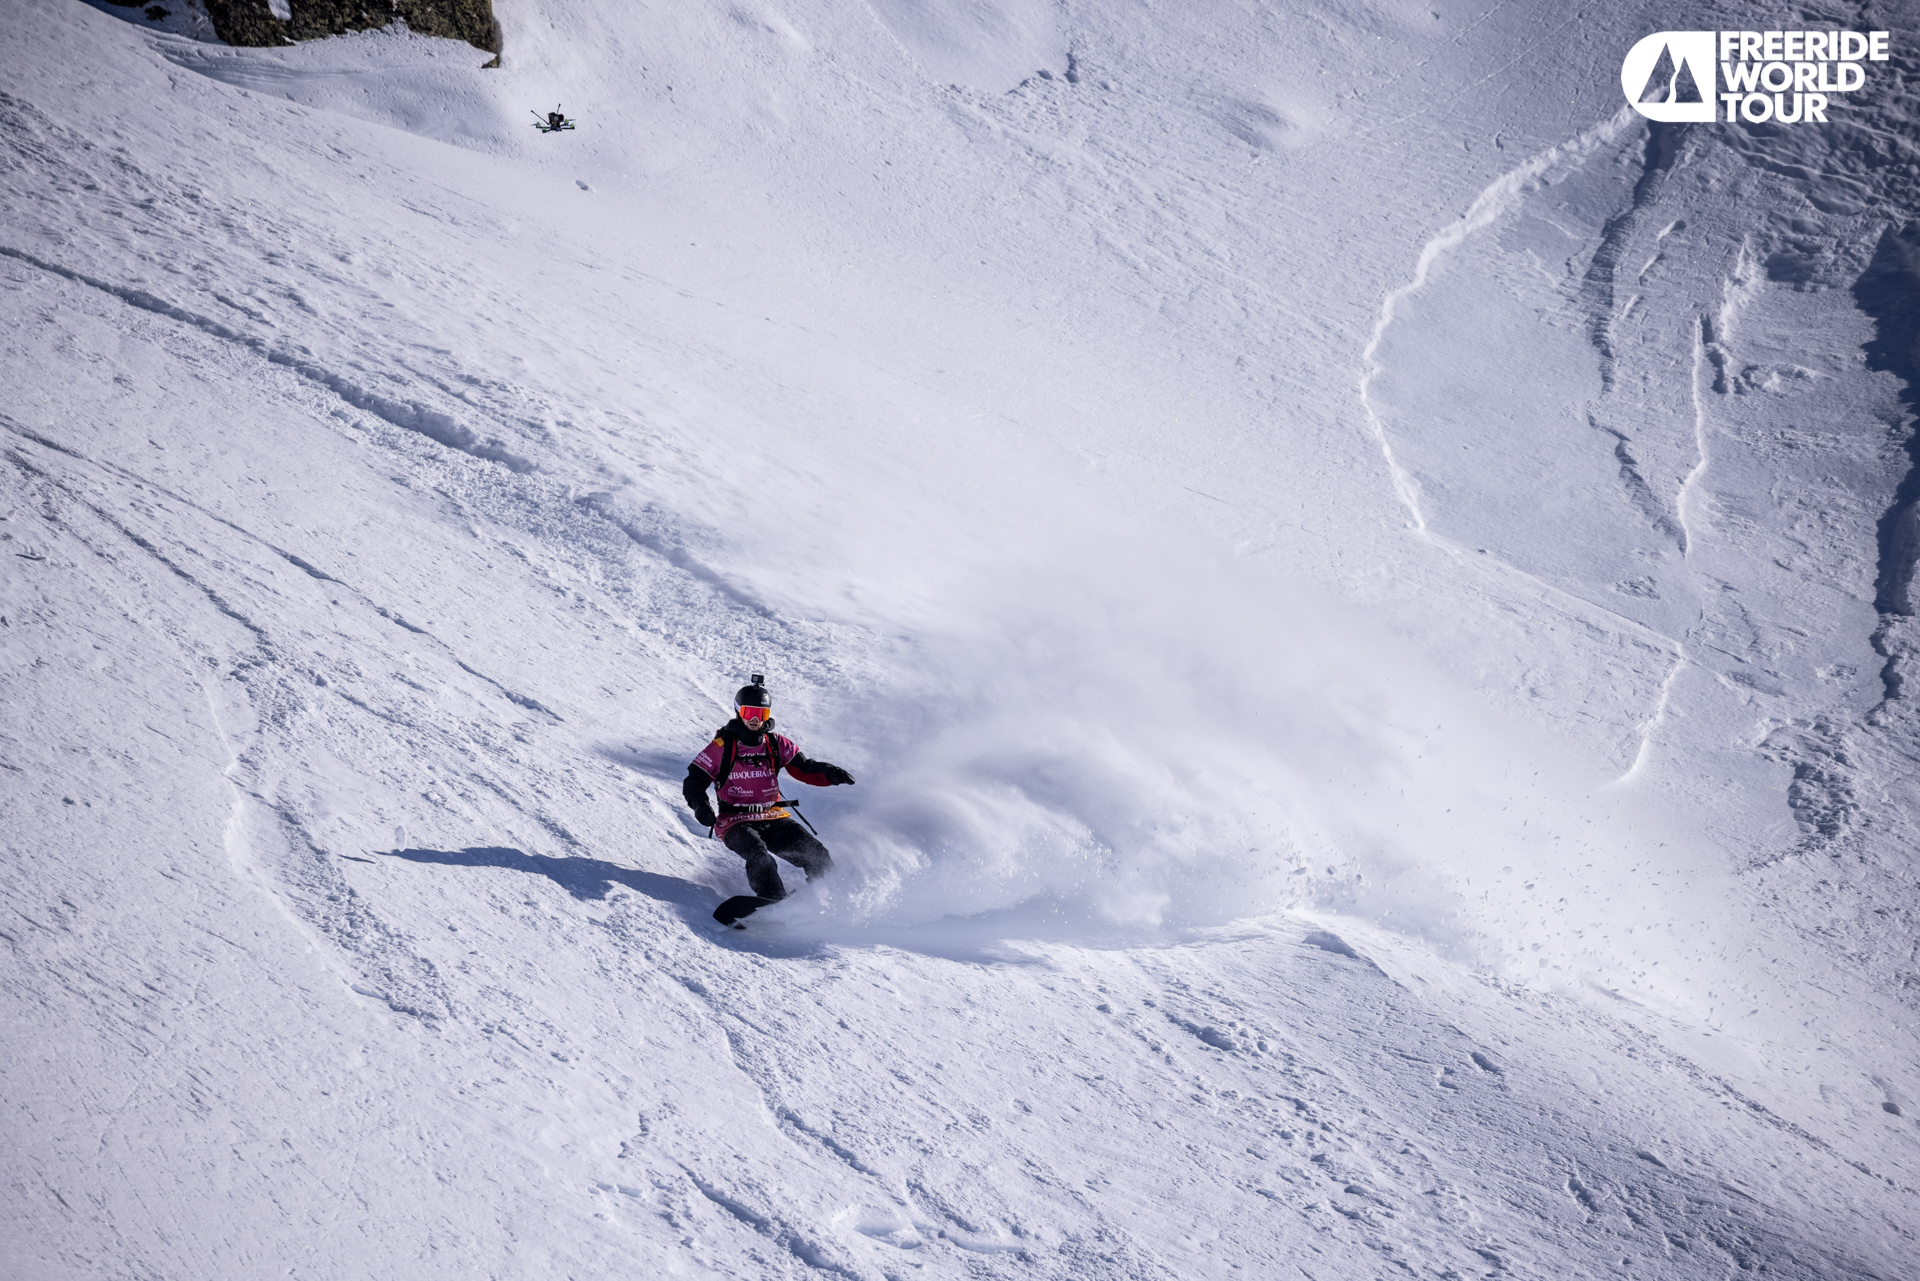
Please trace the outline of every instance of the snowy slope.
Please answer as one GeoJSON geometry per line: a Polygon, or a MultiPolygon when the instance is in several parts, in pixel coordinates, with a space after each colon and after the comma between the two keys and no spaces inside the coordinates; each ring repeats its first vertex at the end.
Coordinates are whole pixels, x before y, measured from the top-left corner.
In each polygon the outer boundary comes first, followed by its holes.
{"type": "Polygon", "coordinates": [[[508,62],[389,31],[270,51],[203,45],[76,2],[14,4],[4,78],[0,837],[7,858],[6,1271],[18,1276],[1290,1276],[1912,1276],[1918,1185],[1907,535],[1914,275],[1910,16],[1841,6],[1809,24],[1893,30],[1898,60],[1832,129],[1650,128],[1618,102],[1618,57],[1651,30],[1773,22],[1652,7],[971,3],[499,5],[508,62]],[[707,920],[741,871],[684,813],[677,782],[748,670],[769,672],[782,728],[862,781],[807,797],[840,866],[835,878],[739,935],[707,920]],[[526,112],[559,101],[582,128],[543,138],[526,112]]]}

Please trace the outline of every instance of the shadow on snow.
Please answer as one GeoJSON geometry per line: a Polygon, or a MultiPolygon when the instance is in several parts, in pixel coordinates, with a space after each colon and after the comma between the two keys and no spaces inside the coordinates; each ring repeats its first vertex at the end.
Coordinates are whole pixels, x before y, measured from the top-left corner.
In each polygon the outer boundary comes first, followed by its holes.
{"type": "Polygon", "coordinates": [[[771,934],[752,935],[719,927],[710,914],[724,896],[712,888],[694,882],[587,857],[557,857],[527,853],[510,847],[483,846],[454,850],[413,848],[378,851],[382,856],[426,864],[472,868],[492,868],[545,877],[579,901],[605,901],[615,888],[628,889],[669,907],[695,932],[708,936],[729,949],[789,958],[816,957],[825,951],[825,940],[771,934]]]}
{"type": "Polygon", "coordinates": [[[380,856],[452,867],[491,868],[545,877],[578,901],[605,901],[616,887],[628,889],[669,907],[693,930],[726,949],[792,959],[819,957],[832,947],[888,948],[975,965],[1048,965],[1043,952],[1049,944],[1099,949],[1174,946],[1193,941],[1189,931],[1114,927],[1078,919],[1044,897],[1017,906],[966,917],[950,916],[914,924],[823,921],[809,915],[803,901],[791,899],[755,914],[759,925],[742,932],[718,927],[710,914],[726,894],[704,884],[592,858],[539,855],[509,847],[479,846],[456,850],[413,848],[379,851],[380,856]]]}
{"type": "Polygon", "coordinates": [[[455,851],[415,848],[381,851],[382,855],[422,863],[479,868],[496,868],[546,877],[578,900],[603,901],[616,886],[626,888],[663,903],[706,916],[719,899],[711,888],[689,881],[586,857],[556,857],[532,854],[508,847],[472,847],[455,851]]]}

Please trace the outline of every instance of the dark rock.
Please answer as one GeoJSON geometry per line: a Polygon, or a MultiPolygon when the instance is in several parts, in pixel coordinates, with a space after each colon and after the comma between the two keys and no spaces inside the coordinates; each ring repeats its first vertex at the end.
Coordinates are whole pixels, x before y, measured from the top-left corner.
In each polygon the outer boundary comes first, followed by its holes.
{"type": "Polygon", "coordinates": [[[290,0],[291,20],[274,18],[265,0],[206,0],[206,7],[218,36],[232,46],[263,47],[385,27],[398,20],[418,34],[459,39],[498,56],[502,48],[502,31],[488,0],[290,0]]]}

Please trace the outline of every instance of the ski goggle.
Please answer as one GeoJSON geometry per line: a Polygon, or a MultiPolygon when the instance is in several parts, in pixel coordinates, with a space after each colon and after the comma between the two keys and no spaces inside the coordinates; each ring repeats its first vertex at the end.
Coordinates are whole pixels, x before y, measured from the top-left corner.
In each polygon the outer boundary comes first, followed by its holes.
{"type": "Polygon", "coordinates": [[[756,726],[771,716],[771,708],[743,705],[737,708],[740,719],[749,726],[756,726]]]}

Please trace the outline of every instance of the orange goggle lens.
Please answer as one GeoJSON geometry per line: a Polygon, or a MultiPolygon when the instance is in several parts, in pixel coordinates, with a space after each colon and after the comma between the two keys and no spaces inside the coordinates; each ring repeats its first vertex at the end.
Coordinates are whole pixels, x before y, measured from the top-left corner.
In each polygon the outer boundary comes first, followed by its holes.
{"type": "Polygon", "coordinates": [[[765,707],[745,706],[740,706],[737,710],[741,720],[748,725],[756,725],[770,717],[770,709],[765,707]]]}

